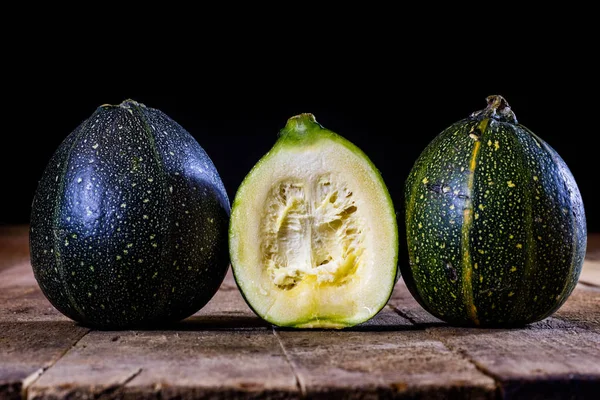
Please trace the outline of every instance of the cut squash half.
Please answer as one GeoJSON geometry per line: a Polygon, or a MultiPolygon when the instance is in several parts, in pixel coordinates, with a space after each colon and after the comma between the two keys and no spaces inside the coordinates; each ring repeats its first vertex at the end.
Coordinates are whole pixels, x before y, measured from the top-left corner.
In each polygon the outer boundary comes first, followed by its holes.
{"type": "Polygon", "coordinates": [[[259,161],[242,182],[235,196],[230,223],[229,240],[232,267],[236,281],[246,301],[258,316],[275,325],[302,328],[340,328],[349,327],[369,320],[386,305],[398,277],[398,228],[393,203],[380,173],[361,150],[344,138],[320,125],[312,114],[302,114],[289,119],[272,149],[259,161]]]}

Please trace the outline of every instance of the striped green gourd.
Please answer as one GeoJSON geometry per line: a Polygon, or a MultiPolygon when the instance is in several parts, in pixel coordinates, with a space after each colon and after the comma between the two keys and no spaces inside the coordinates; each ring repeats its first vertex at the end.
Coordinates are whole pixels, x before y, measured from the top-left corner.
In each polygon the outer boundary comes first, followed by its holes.
{"type": "Polygon", "coordinates": [[[526,324],[546,318],[562,305],[575,287],[582,267],[586,246],[586,222],[581,195],[571,172],[564,161],[552,147],[526,127],[520,124],[505,99],[500,96],[488,96],[487,107],[453,124],[434,138],[417,159],[405,183],[405,221],[410,264],[401,266],[402,275],[411,293],[424,308],[437,317],[455,325],[488,326],[513,326],[526,324]]]}

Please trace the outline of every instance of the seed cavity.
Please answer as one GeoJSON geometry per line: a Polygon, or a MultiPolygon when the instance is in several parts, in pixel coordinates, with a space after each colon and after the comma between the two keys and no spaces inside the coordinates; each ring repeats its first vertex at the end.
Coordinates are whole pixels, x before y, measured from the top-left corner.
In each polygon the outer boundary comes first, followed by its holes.
{"type": "Polygon", "coordinates": [[[359,265],[365,250],[364,245],[363,220],[351,189],[337,176],[330,174],[305,180],[295,179],[284,180],[274,185],[265,203],[265,214],[261,228],[262,235],[261,248],[265,267],[274,282],[280,289],[289,290],[305,279],[314,278],[318,284],[332,284],[341,285],[347,282],[359,265]]]}

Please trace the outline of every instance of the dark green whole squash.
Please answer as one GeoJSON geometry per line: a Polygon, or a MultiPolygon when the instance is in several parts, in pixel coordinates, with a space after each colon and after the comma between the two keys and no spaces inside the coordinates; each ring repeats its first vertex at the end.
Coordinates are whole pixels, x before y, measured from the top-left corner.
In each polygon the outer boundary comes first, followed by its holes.
{"type": "Polygon", "coordinates": [[[208,155],[187,131],[162,112],[129,100],[117,106],[107,105],[101,106],[63,141],[52,157],[41,178],[32,205],[30,232],[31,260],[35,277],[46,297],[63,314],[83,324],[101,328],[123,328],[152,325],[180,320],[196,312],[213,297],[223,280],[229,264],[227,238],[230,204],[220,176],[208,155]]]}
{"type": "Polygon", "coordinates": [[[575,287],[581,270],[586,249],[587,231],[583,203],[578,187],[568,167],[554,149],[518,121],[504,98],[490,95],[487,107],[448,127],[431,142],[416,161],[405,184],[405,221],[410,264],[401,266],[402,275],[411,293],[424,308],[435,316],[452,324],[482,326],[517,326],[540,320],[550,315],[562,305],[575,287]]]}

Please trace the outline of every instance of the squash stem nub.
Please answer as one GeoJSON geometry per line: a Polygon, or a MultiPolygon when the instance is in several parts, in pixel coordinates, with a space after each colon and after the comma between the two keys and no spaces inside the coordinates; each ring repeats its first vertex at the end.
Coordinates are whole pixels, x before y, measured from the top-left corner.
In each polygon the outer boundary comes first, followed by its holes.
{"type": "Polygon", "coordinates": [[[485,109],[472,113],[470,117],[480,119],[491,118],[501,122],[505,122],[513,124],[517,124],[517,118],[505,98],[499,95],[491,95],[486,98],[487,106],[485,109]]]}

